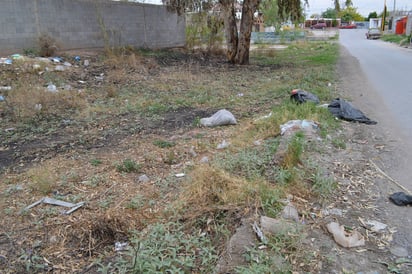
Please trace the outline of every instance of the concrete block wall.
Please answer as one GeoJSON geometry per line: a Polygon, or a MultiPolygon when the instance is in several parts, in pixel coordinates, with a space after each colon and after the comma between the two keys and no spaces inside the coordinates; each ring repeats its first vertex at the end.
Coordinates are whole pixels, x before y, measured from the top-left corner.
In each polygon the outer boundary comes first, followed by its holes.
{"type": "Polygon", "coordinates": [[[0,0],[0,52],[7,52],[38,48],[38,37],[43,34],[47,34],[57,41],[61,49],[91,48],[108,46],[127,46],[157,48],[177,47],[185,45],[185,18],[170,12],[163,6],[137,3],[117,2],[105,0],[0,0]]]}

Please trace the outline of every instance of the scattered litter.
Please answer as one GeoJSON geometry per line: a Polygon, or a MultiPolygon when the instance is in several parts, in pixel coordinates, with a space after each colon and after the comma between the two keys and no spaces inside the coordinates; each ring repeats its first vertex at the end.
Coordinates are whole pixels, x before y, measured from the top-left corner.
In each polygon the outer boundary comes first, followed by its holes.
{"type": "Polygon", "coordinates": [[[149,177],[145,174],[144,174],[140,176],[139,175],[138,181],[141,183],[146,183],[150,181],[149,177]]]}
{"type": "Polygon", "coordinates": [[[266,119],[272,116],[273,113],[271,112],[267,115],[265,115],[256,119],[256,121],[263,119],[266,119]]]}
{"type": "Polygon", "coordinates": [[[204,118],[200,119],[200,124],[204,126],[211,127],[223,125],[233,125],[238,123],[233,115],[233,114],[225,109],[222,109],[217,112],[210,117],[208,118],[204,118]]]}
{"type": "Polygon", "coordinates": [[[1,85],[0,90],[6,91],[10,91],[11,90],[11,86],[2,86],[1,85]]]}
{"type": "Polygon", "coordinates": [[[72,65],[72,64],[68,62],[64,62],[63,65],[69,67],[73,66],[72,65]]]}
{"type": "Polygon", "coordinates": [[[34,107],[36,111],[40,111],[42,108],[42,104],[39,103],[34,105],[36,106],[34,107]]]}
{"type": "Polygon", "coordinates": [[[359,110],[353,107],[352,104],[342,99],[338,98],[337,98],[330,103],[328,107],[329,111],[336,117],[345,120],[349,121],[353,121],[368,124],[377,124],[377,122],[371,120],[367,117],[359,110]]]}
{"type": "Polygon", "coordinates": [[[219,144],[217,145],[217,149],[224,149],[228,147],[229,147],[230,143],[225,140],[224,140],[219,144]]]}
{"type": "Polygon", "coordinates": [[[34,69],[32,70],[40,70],[41,68],[42,67],[38,64],[33,64],[32,68],[34,69]]]}
{"type": "Polygon", "coordinates": [[[252,226],[253,229],[256,234],[261,242],[265,244],[267,243],[267,240],[262,231],[257,224],[256,222],[256,220],[252,226]]]}
{"type": "Polygon", "coordinates": [[[0,102],[5,101],[5,97],[1,95],[0,96],[0,102]]]}
{"type": "Polygon", "coordinates": [[[319,127],[314,121],[306,120],[291,120],[286,123],[281,125],[280,127],[281,131],[281,135],[283,135],[288,132],[294,132],[298,130],[312,131],[316,131],[320,128],[319,127]]]}
{"type": "Polygon", "coordinates": [[[57,65],[54,70],[57,71],[65,71],[65,67],[61,65],[57,65]]]}
{"type": "Polygon", "coordinates": [[[75,56],[74,59],[74,61],[79,62],[81,61],[81,57],[79,56],[75,56]]]}
{"type": "Polygon", "coordinates": [[[42,203],[60,206],[72,208],[62,213],[67,215],[70,214],[75,211],[81,207],[86,203],[84,202],[80,202],[76,204],[71,203],[47,197],[44,197],[36,202],[24,208],[24,210],[28,210],[42,203]]]}
{"type": "Polygon", "coordinates": [[[89,66],[90,62],[89,60],[84,60],[84,66],[87,66],[85,67],[89,66]]]}
{"type": "Polygon", "coordinates": [[[185,176],[185,173],[179,173],[174,175],[176,176],[174,177],[180,178],[185,176]]]}
{"type": "Polygon", "coordinates": [[[115,251],[121,251],[125,250],[128,246],[128,242],[115,242],[115,251]]]}
{"type": "Polygon", "coordinates": [[[327,224],[327,228],[330,233],[333,234],[334,240],[340,245],[348,248],[361,246],[365,245],[365,240],[363,236],[357,231],[351,231],[350,233],[346,231],[343,225],[339,225],[339,224],[335,222],[330,222],[332,223],[327,224]]]}
{"type": "Polygon", "coordinates": [[[50,83],[47,87],[47,91],[54,93],[58,92],[57,91],[57,87],[55,85],[51,84],[50,83]]]}
{"type": "Polygon", "coordinates": [[[389,199],[395,204],[399,206],[403,206],[412,205],[412,195],[409,195],[403,192],[397,192],[390,195],[389,199]]]}
{"type": "Polygon", "coordinates": [[[237,96],[239,97],[243,97],[245,95],[242,93],[238,93],[237,96]]]}
{"type": "Polygon", "coordinates": [[[387,225],[375,220],[369,220],[365,223],[371,226],[371,228],[370,229],[375,232],[378,232],[382,230],[386,229],[387,225]]]}
{"type": "Polygon", "coordinates": [[[60,57],[54,57],[50,58],[51,61],[57,63],[58,63],[62,62],[62,58],[60,57]]]}
{"type": "Polygon", "coordinates": [[[294,89],[291,91],[291,95],[290,98],[298,103],[304,103],[308,101],[313,102],[316,104],[320,104],[318,103],[320,102],[317,96],[309,92],[299,89],[294,89]]]}
{"type": "Polygon", "coordinates": [[[13,60],[22,59],[23,57],[19,54],[15,54],[11,55],[11,56],[13,60]]]}
{"type": "Polygon", "coordinates": [[[209,161],[208,157],[206,156],[205,156],[200,159],[200,163],[208,163],[209,161]]]}
{"type": "Polygon", "coordinates": [[[0,64],[4,64],[11,65],[13,61],[11,60],[13,59],[5,58],[0,58],[0,64]]]}
{"type": "Polygon", "coordinates": [[[13,131],[16,129],[14,128],[6,128],[5,131],[8,132],[13,131]]]}

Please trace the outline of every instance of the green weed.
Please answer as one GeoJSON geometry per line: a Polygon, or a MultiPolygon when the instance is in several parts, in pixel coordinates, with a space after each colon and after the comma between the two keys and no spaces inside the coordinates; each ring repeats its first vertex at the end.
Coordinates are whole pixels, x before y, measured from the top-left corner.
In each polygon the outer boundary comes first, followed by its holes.
{"type": "Polygon", "coordinates": [[[207,237],[186,233],[181,225],[177,223],[169,223],[165,224],[154,224],[143,231],[135,232],[131,242],[131,246],[124,256],[129,259],[117,263],[117,268],[127,269],[128,273],[212,273],[215,264],[217,260],[217,254],[207,237]]]}
{"type": "Polygon", "coordinates": [[[140,170],[141,166],[135,161],[131,159],[124,159],[123,162],[116,165],[116,170],[119,172],[131,173],[132,172],[137,172],[140,170]]]}
{"type": "Polygon", "coordinates": [[[161,148],[169,148],[175,146],[175,143],[164,140],[157,140],[153,141],[153,144],[161,148]]]}

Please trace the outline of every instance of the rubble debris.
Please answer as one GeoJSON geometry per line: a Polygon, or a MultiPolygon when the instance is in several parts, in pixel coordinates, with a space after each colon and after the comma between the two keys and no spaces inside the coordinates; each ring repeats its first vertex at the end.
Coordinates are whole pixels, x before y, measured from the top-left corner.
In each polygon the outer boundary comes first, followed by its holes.
{"type": "Polygon", "coordinates": [[[68,202],[63,201],[47,197],[45,197],[41,199],[23,209],[26,211],[42,203],[60,206],[65,207],[69,207],[70,209],[64,212],[63,213],[63,214],[68,215],[75,211],[81,207],[86,203],[84,202],[80,202],[75,204],[68,202]]]}

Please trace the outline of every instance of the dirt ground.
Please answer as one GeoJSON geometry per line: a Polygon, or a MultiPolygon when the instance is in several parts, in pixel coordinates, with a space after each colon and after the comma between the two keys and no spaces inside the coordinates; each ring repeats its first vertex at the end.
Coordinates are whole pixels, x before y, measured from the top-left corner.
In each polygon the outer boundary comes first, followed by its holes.
{"type": "Polygon", "coordinates": [[[322,263],[321,273],[412,273],[411,254],[412,238],[410,233],[411,221],[410,207],[398,207],[388,200],[390,194],[401,191],[406,192],[402,187],[407,189],[410,176],[407,163],[412,160],[407,148],[412,147],[398,134],[399,130],[391,118],[371,85],[361,71],[358,61],[353,57],[342,47],[338,70],[340,80],[338,89],[342,97],[350,101],[370,118],[378,122],[378,125],[370,125],[346,123],[341,133],[345,137],[347,146],[345,150],[336,151],[328,155],[321,155],[319,161],[324,162],[340,181],[340,191],[336,193],[336,200],[329,207],[340,209],[337,215],[332,214],[323,219],[322,223],[334,220],[341,224],[356,227],[366,238],[366,246],[348,249],[336,246],[332,239],[325,234],[325,226],[322,230],[314,229],[311,246],[319,249],[326,259],[322,263]],[[377,221],[388,226],[376,232],[371,228],[370,221],[377,221]]]}
{"type": "MultiPolygon", "coordinates": [[[[62,197],[73,197],[75,193],[83,193],[82,198],[89,201],[87,213],[79,217],[73,216],[66,220],[54,212],[45,213],[36,208],[30,214],[18,216],[20,223],[9,223],[6,218],[0,221],[3,226],[0,236],[0,268],[24,272],[24,268],[13,268],[10,263],[17,262],[10,259],[21,257],[23,247],[34,246],[31,254],[35,254],[36,242],[45,242],[59,247],[49,248],[46,252],[58,262],[54,266],[57,272],[70,274],[70,269],[75,269],[80,273],[92,273],[97,269],[85,266],[84,262],[93,263],[83,258],[100,249],[91,242],[78,243],[86,229],[75,225],[76,222],[96,229],[91,229],[94,238],[99,240],[102,245],[125,239],[125,230],[131,226],[142,227],[156,217],[156,210],[137,216],[132,211],[124,208],[124,201],[134,192],[144,192],[155,199],[163,195],[162,200],[156,207],[160,208],[175,198],[172,193],[159,193],[163,190],[153,182],[142,184],[136,175],[118,175],[110,164],[104,162],[99,168],[89,164],[94,159],[122,159],[126,156],[137,155],[141,161],[157,168],[142,170],[150,177],[155,174],[165,176],[172,170],[178,174],[186,163],[211,154],[196,140],[197,136],[208,136],[208,142],[213,144],[234,133],[230,129],[217,131],[193,127],[193,119],[211,115],[216,110],[185,107],[165,114],[155,121],[131,115],[123,114],[113,117],[110,121],[100,120],[84,125],[80,128],[70,126],[70,120],[58,126],[59,132],[43,138],[24,138],[2,143],[0,158],[0,168],[10,168],[7,179],[14,183],[26,179],[18,176],[18,172],[38,163],[49,164],[49,160],[53,160],[53,165],[60,170],[72,169],[78,173],[67,172],[67,181],[74,185],[66,190],[63,184],[55,186],[54,191],[62,197]],[[153,140],[162,139],[177,143],[175,155],[168,154],[152,145],[153,140]],[[111,216],[121,212],[130,223],[123,224],[121,219],[111,218],[104,212],[104,206],[110,202],[113,208],[111,216]],[[95,182],[86,179],[89,171],[107,173],[109,178],[95,182]],[[100,226],[99,223],[111,223],[110,229],[100,226]],[[64,264],[65,258],[75,262],[68,266],[64,264]],[[110,201],[106,197],[117,197],[116,202],[110,201]],[[198,151],[193,157],[192,147],[198,151]],[[71,253],[75,249],[84,253],[71,253]],[[38,221],[39,215],[46,218],[38,221]],[[90,184],[97,184],[96,190],[90,184]]],[[[339,94],[351,101],[370,118],[377,121],[378,125],[371,125],[343,122],[343,128],[335,134],[346,141],[346,148],[325,147],[320,154],[312,154],[313,159],[325,168],[329,175],[337,179],[339,187],[326,207],[320,202],[305,202],[303,207],[298,208],[300,214],[308,217],[305,225],[308,235],[304,242],[304,247],[313,254],[317,261],[311,263],[316,273],[412,273],[411,254],[412,236],[408,229],[411,225],[410,207],[397,207],[388,200],[389,194],[402,190],[385,175],[390,175],[401,182],[409,176],[407,166],[412,160],[403,150],[409,145],[403,143],[389,117],[385,116],[377,96],[367,96],[374,93],[372,86],[365,81],[357,61],[342,48],[340,61],[338,65],[339,82],[335,84],[339,94]],[[337,245],[327,230],[326,226],[331,220],[360,232],[366,238],[366,245],[354,248],[343,248],[337,245]],[[373,221],[388,225],[381,229],[373,230],[373,221]]],[[[20,188],[1,189],[16,198],[0,201],[0,205],[15,210],[36,200],[22,182],[20,188]]],[[[91,85],[99,85],[94,80],[105,68],[93,67],[88,75],[76,78],[78,74],[72,73],[72,87],[79,88],[79,79],[91,85]]],[[[154,67],[149,66],[145,76],[162,74],[161,62],[182,62],[170,59],[161,61],[154,67]]],[[[233,227],[240,225],[241,220],[235,216],[233,227]]],[[[224,67],[227,65],[210,60],[211,64],[224,67]]],[[[196,60],[202,60],[207,63],[209,59],[202,57],[196,60]]],[[[232,215],[237,215],[237,211],[231,211],[232,215]]]]}

